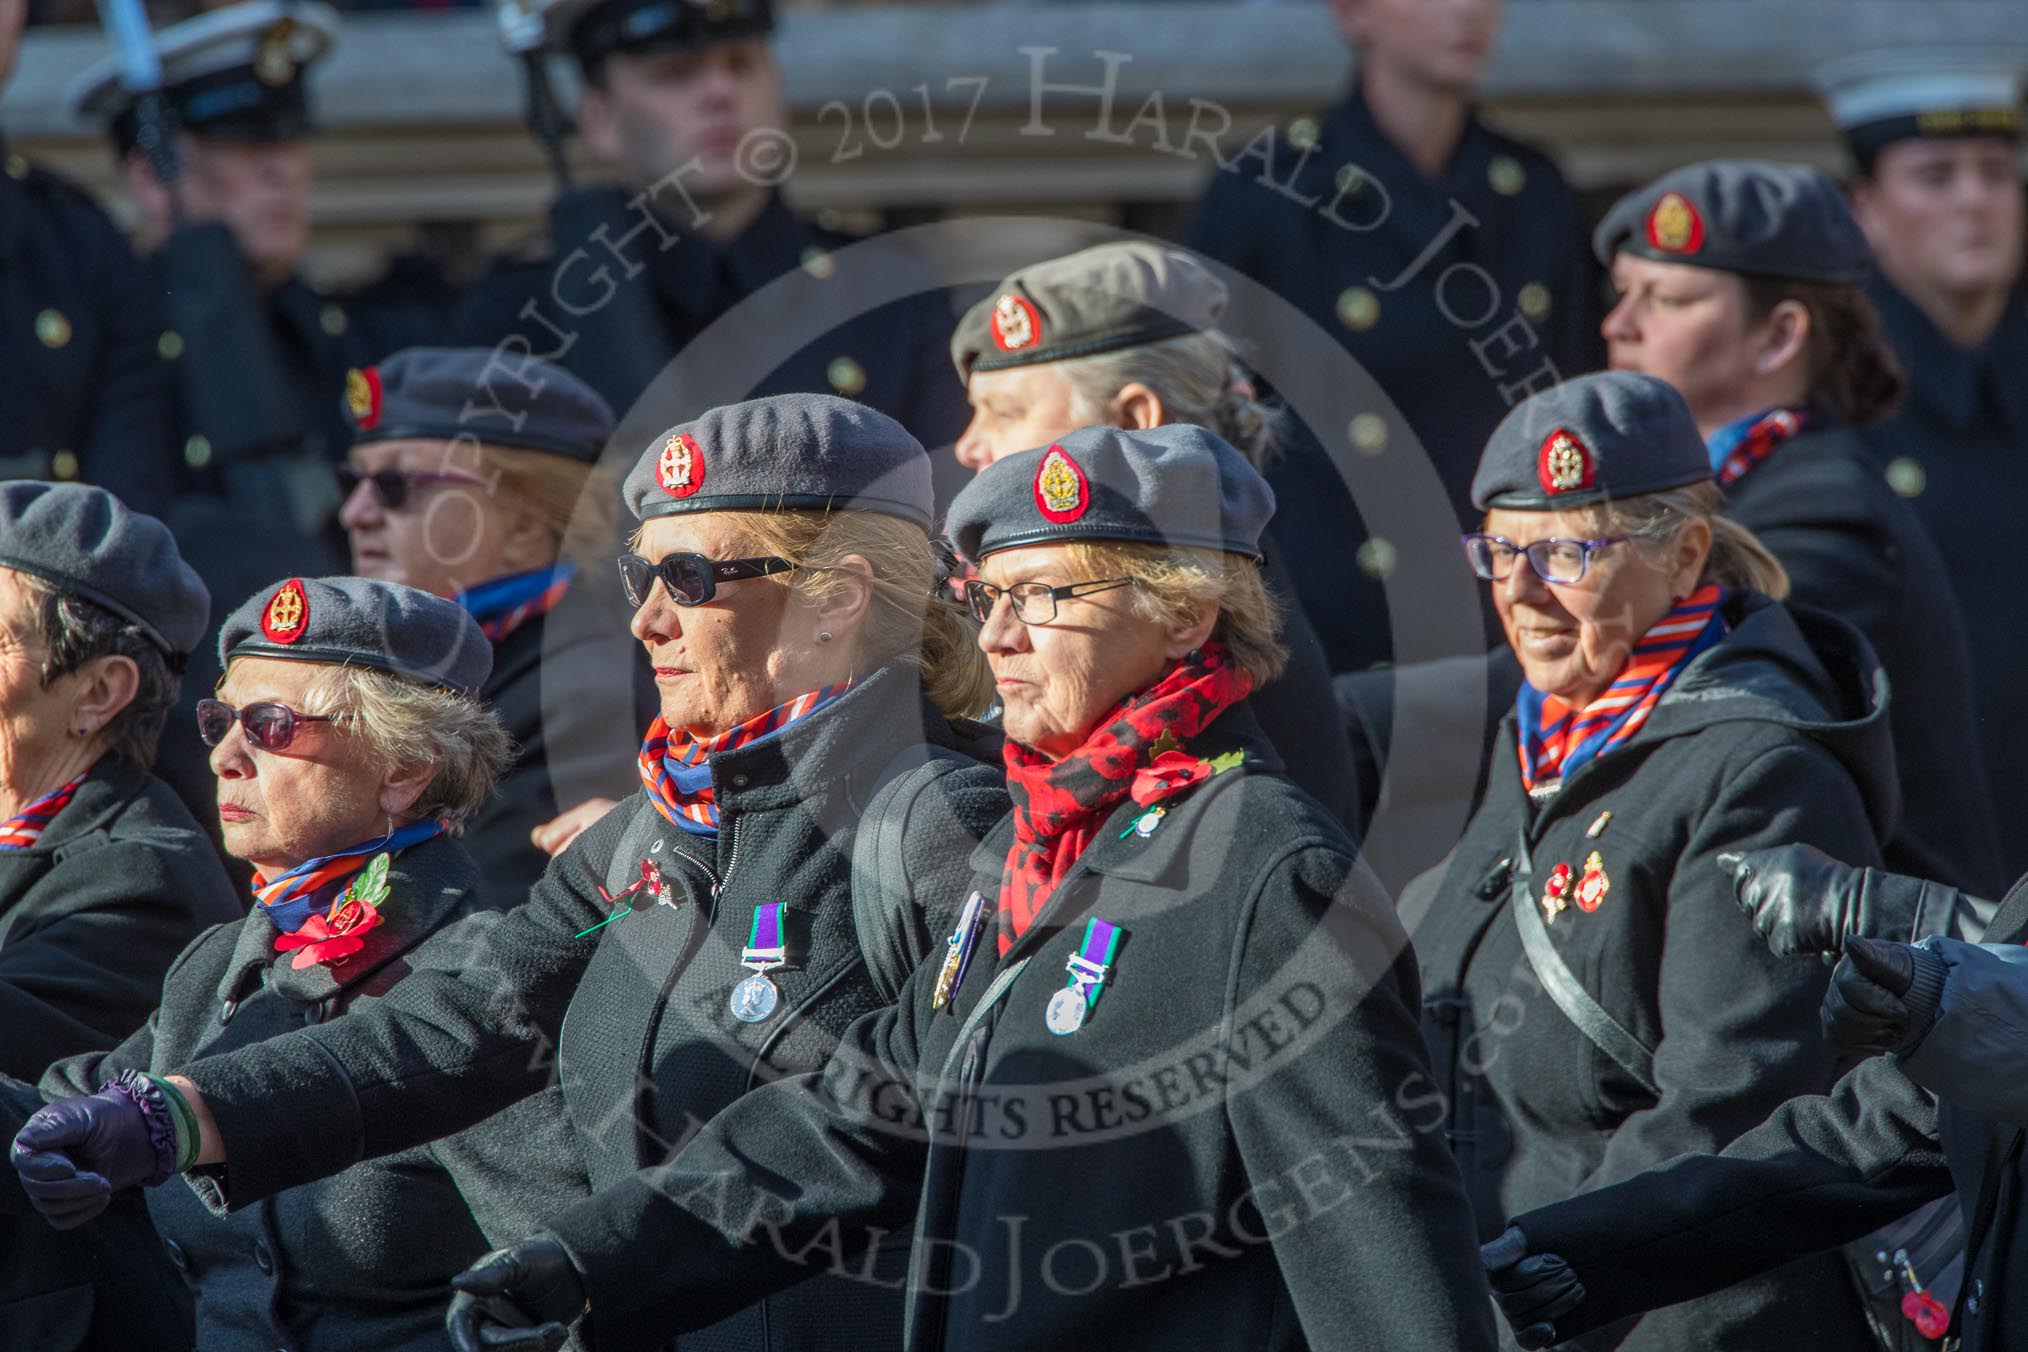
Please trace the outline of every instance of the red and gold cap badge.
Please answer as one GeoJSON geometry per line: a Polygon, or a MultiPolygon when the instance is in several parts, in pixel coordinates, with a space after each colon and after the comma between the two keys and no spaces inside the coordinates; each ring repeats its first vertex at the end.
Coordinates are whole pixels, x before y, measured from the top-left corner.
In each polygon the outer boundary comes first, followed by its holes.
{"type": "Polygon", "coordinates": [[[1052,523],[1065,524],[1079,520],[1089,507],[1090,497],[1089,485],[1084,471],[1060,446],[1052,445],[1042,459],[1034,480],[1034,496],[1039,513],[1052,523]]]}
{"type": "Polygon", "coordinates": [[[1538,454],[1538,480],[1545,492],[1553,495],[1591,488],[1595,481],[1595,462],[1589,449],[1569,430],[1558,428],[1545,439],[1538,454]]]}
{"type": "Polygon", "coordinates": [[[1024,297],[1010,292],[1001,295],[995,304],[989,326],[996,345],[1004,352],[1020,351],[1038,344],[1042,338],[1042,323],[1036,307],[1024,297]]]}
{"type": "Polygon", "coordinates": [[[383,404],[383,387],[377,367],[352,368],[346,375],[346,407],[348,415],[356,428],[361,431],[372,430],[380,421],[383,404]]]}
{"type": "Polygon", "coordinates": [[[1701,250],[1705,239],[1705,227],[1700,215],[1689,199],[1679,192],[1671,191],[1663,195],[1649,212],[1645,227],[1647,240],[1653,248],[1667,253],[1696,254],[1701,250]]]}
{"type": "Polygon", "coordinates": [[[705,475],[705,460],[702,448],[687,432],[669,435],[657,464],[657,478],[662,488],[673,497],[686,498],[694,494],[701,488],[705,475]]]}
{"type": "Polygon", "coordinates": [[[299,578],[289,580],[275,592],[263,611],[260,623],[263,633],[270,641],[280,644],[291,644],[301,638],[307,629],[308,613],[307,597],[303,582],[299,578]]]}

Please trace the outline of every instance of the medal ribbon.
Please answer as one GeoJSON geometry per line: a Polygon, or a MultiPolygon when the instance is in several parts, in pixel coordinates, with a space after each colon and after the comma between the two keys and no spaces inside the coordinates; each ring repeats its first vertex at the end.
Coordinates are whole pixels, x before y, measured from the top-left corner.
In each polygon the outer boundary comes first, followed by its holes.
{"type": "Polygon", "coordinates": [[[1087,1009],[1094,1006],[1113,961],[1122,931],[1112,922],[1094,917],[1088,919],[1078,953],[1067,964],[1069,975],[1067,989],[1078,991],[1085,999],[1087,1009]]]}
{"type": "Polygon", "coordinates": [[[547,613],[562,599],[574,578],[575,564],[563,563],[553,567],[526,571],[490,580],[459,593],[455,601],[475,618],[489,641],[498,644],[527,621],[547,613]]]}
{"type": "Polygon", "coordinates": [[[986,901],[983,893],[975,890],[969,896],[954,930],[947,940],[948,949],[944,964],[933,992],[933,1008],[941,1009],[949,1005],[961,986],[976,948],[977,940],[982,931],[986,901]]]}
{"type": "Polygon", "coordinates": [[[86,771],[54,791],[30,803],[14,816],[0,823],[0,850],[9,851],[23,850],[33,846],[49,823],[71,800],[90,771],[86,771]]]}
{"type": "Polygon", "coordinates": [[[1715,475],[1721,487],[1730,486],[1773,453],[1779,446],[1802,430],[1809,420],[1811,411],[1805,407],[1779,407],[1762,413],[1740,418],[1716,430],[1706,444],[1715,475]]]}
{"type": "Polygon", "coordinates": [[[431,819],[405,826],[388,835],[330,855],[313,858],[270,881],[257,871],[253,876],[253,891],[259,909],[282,933],[295,933],[314,914],[326,910],[333,888],[348,881],[379,852],[395,852],[438,835],[444,830],[442,821],[431,819]]]}
{"type": "Polygon", "coordinates": [[[757,907],[751,924],[749,941],[741,956],[741,963],[758,974],[763,974],[772,968],[783,965],[785,958],[782,923],[783,903],[767,903],[757,907]]]}

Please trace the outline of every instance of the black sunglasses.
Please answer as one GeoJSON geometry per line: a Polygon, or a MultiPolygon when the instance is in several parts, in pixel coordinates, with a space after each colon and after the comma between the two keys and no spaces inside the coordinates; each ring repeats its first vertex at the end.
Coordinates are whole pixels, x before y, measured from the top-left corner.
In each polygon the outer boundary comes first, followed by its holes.
{"type": "Polygon", "coordinates": [[[672,553],[655,562],[632,553],[620,555],[618,564],[627,598],[637,608],[644,605],[658,577],[674,603],[685,608],[713,600],[719,583],[760,577],[794,570],[798,566],[789,560],[774,556],[717,561],[696,553],[672,553]]]}
{"type": "Polygon", "coordinates": [[[451,483],[482,485],[484,481],[469,475],[436,472],[387,469],[366,473],[350,465],[341,464],[334,467],[333,472],[342,501],[350,498],[363,482],[370,482],[383,510],[400,511],[408,505],[413,491],[420,486],[451,483]]]}
{"type": "Polygon", "coordinates": [[[294,739],[299,726],[307,723],[332,721],[327,717],[299,713],[280,703],[268,701],[255,702],[238,710],[217,699],[201,699],[195,708],[200,739],[208,746],[217,746],[224,738],[235,721],[240,724],[249,743],[264,750],[279,751],[288,747],[294,739]]]}

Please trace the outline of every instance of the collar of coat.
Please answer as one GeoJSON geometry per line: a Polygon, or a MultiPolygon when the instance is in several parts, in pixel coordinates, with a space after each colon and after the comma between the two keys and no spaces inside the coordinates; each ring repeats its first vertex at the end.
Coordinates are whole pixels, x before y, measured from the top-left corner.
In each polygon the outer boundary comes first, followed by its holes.
{"type": "Polygon", "coordinates": [[[1883,325],[1905,367],[1911,395],[1953,430],[1975,431],[1990,408],[1996,405],[2011,431],[2028,431],[2028,386],[2018,376],[2028,365],[2028,308],[2018,296],[2011,297],[1998,327],[1978,348],[1967,350],[1950,341],[1911,300],[1875,271],[1866,288],[1883,318],[1883,325]]]}
{"type": "Polygon", "coordinates": [[[802,265],[806,248],[822,245],[814,230],[791,210],[779,193],[771,193],[759,215],[739,235],[718,243],[694,231],[676,226],[676,243],[653,252],[651,266],[663,299],[671,307],[700,321],[714,318],[735,300],[755,292],[773,280],[802,265]]]}

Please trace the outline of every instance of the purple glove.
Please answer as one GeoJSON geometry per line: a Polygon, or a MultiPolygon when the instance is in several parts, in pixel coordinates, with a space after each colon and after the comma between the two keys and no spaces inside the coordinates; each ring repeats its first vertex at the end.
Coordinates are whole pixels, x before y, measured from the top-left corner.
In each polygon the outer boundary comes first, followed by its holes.
{"type": "Polygon", "coordinates": [[[87,1180],[95,1180],[109,1202],[111,1193],[137,1186],[156,1186],[175,1173],[176,1148],[173,1124],[144,1110],[133,1089],[118,1083],[105,1085],[98,1093],[53,1102],[34,1113],[15,1136],[11,1158],[31,1203],[58,1229],[82,1224],[104,1206],[89,1206],[94,1191],[87,1180]]]}

